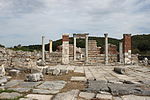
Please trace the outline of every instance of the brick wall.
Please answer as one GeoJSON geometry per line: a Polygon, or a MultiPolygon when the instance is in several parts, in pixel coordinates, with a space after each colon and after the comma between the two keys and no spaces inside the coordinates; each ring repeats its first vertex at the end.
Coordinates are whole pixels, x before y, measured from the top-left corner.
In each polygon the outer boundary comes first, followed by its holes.
{"type": "Polygon", "coordinates": [[[124,59],[124,63],[127,64],[131,64],[132,63],[131,54],[131,34],[124,34],[123,37],[123,47],[124,59]]]}

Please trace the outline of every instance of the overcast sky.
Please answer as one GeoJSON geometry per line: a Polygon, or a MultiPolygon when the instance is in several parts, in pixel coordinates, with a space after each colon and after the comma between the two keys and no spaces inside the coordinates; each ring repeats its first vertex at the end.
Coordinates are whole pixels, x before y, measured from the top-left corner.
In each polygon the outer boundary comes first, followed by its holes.
{"type": "Polygon", "coordinates": [[[104,33],[109,33],[110,37],[118,38],[122,38],[122,34],[125,33],[137,34],[148,33],[150,32],[150,0],[0,0],[0,44],[7,46],[12,46],[20,44],[24,45],[37,44],[41,44],[41,36],[43,35],[46,37],[45,42],[48,43],[48,40],[51,39],[53,40],[60,39],[63,33],[70,33],[70,36],[72,36],[72,33],[89,33],[93,36],[103,36],[104,33]]]}

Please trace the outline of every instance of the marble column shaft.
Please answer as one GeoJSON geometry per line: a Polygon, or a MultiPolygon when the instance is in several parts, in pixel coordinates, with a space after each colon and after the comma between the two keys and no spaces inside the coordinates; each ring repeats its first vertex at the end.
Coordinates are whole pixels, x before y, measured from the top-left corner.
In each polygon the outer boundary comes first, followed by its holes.
{"type": "Polygon", "coordinates": [[[85,42],[86,42],[85,45],[85,51],[86,55],[85,56],[86,62],[88,62],[88,35],[86,35],[85,42]]]}
{"type": "Polygon", "coordinates": [[[45,59],[45,49],[44,38],[46,37],[42,36],[42,60],[44,63],[45,59]]]}
{"type": "Polygon", "coordinates": [[[108,64],[108,34],[104,34],[105,38],[105,64],[108,64]]]}
{"type": "Polygon", "coordinates": [[[76,61],[76,36],[74,36],[74,61],[76,61]]]}
{"type": "Polygon", "coordinates": [[[50,53],[54,52],[52,50],[52,42],[54,41],[50,40],[49,43],[49,53],[50,53]]]}

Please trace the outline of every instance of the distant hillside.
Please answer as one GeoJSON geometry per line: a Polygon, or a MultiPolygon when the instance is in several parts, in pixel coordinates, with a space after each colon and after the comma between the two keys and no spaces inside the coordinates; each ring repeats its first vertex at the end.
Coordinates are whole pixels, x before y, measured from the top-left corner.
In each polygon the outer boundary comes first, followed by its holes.
{"type": "MultiPolygon", "coordinates": [[[[89,37],[89,40],[96,40],[97,42],[97,46],[101,47],[102,46],[105,44],[105,40],[104,37],[89,37]]],[[[77,47],[85,48],[85,39],[77,39],[77,47]]],[[[62,39],[55,41],[53,41],[53,50],[55,51],[56,50],[58,46],[62,44],[62,39]]],[[[119,41],[119,39],[109,38],[109,43],[114,44],[118,46],[119,44],[120,39],[119,41]]],[[[70,42],[68,43],[73,44],[73,39],[71,36],[70,41],[70,42]]],[[[48,50],[48,45],[46,45],[46,50],[48,50]]]]}
{"type": "MultiPolygon", "coordinates": [[[[146,35],[136,35],[132,36],[132,53],[138,53],[142,55],[150,55],[150,34],[146,35]]],[[[16,46],[13,48],[12,49],[16,50],[31,51],[37,50],[41,50],[41,45],[30,45],[28,46],[16,46]]],[[[104,37],[89,37],[89,40],[95,40],[97,41],[97,45],[101,47],[102,46],[103,46],[105,42],[104,37]]],[[[53,51],[55,51],[56,50],[58,46],[62,44],[62,39],[58,39],[60,40],[53,41],[53,51]]],[[[85,39],[77,39],[77,47],[79,47],[84,48],[85,46],[85,39]]],[[[119,47],[119,41],[120,41],[122,40],[111,38],[109,38],[109,43],[116,45],[119,47]]],[[[73,44],[73,39],[71,36],[70,40],[70,44],[73,44]]],[[[47,45],[46,43],[46,47],[45,47],[48,52],[49,47],[48,43],[47,45]]]]}
{"type": "Polygon", "coordinates": [[[0,47],[5,47],[5,46],[0,44],[0,47]]]}
{"type": "Polygon", "coordinates": [[[132,36],[132,53],[138,53],[142,55],[149,55],[150,57],[150,34],[146,35],[136,35],[132,36]]]}

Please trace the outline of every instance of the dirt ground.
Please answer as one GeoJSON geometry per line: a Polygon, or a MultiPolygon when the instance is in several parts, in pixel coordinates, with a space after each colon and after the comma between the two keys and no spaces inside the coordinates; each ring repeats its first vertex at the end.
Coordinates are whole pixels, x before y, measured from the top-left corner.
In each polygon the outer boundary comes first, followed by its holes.
{"type": "MultiPolygon", "coordinates": [[[[68,74],[56,76],[50,75],[44,75],[44,81],[52,81],[59,80],[63,80],[67,82],[66,86],[60,91],[63,92],[64,92],[75,89],[82,90],[86,87],[85,84],[85,82],[71,82],[70,80],[72,76],[86,76],[82,73],[76,73],[72,71],[69,71],[68,74]]],[[[12,76],[12,79],[10,80],[25,80],[26,73],[23,72],[21,73],[20,74],[16,76],[12,76]]]]}

